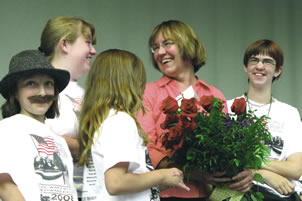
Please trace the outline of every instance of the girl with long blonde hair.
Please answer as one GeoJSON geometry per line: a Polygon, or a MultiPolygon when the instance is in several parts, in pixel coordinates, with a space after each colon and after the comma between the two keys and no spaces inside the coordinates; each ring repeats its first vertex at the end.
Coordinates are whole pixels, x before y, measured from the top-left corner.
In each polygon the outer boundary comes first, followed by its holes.
{"type": "Polygon", "coordinates": [[[98,55],[92,66],[87,79],[84,100],[80,116],[80,127],[79,131],[80,151],[80,165],[85,165],[84,177],[84,191],[83,198],[89,200],[121,200],[125,201],[130,200],[159,200],[159,189],[155,186],[159,186],[164,188],[172,186],[190,190],[183,184],[183,175],[181,171],[176,168],[156,170],[153,170],[146,146],[148,141],[146,135],[139,124],[136,118],[138,111],[143,109],[142,103],[143,93],[146,82],[146,76],[144,66],[141,60],[135,55],[127,51],[114,49],[105,51],[98,55]]]}

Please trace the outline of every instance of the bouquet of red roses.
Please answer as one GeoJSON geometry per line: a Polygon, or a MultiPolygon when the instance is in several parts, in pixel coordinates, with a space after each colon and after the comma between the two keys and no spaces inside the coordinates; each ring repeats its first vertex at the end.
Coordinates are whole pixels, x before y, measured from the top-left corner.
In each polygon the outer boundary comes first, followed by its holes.
{"type": "MultiPolygon", "coordinates": [[[[232,113],[223,113],[223,101],[212,96],[202,96],[199,102],[194,98],[182,100],[180,107],[175,99],[168,97],[164,100],[161,109],[167,115],[165,120],[160,127],[166,131],[161,136],[162,144],[170,154],[171,159],[181,166],[186,177],[189,178],[194,171],[202,169],[210,173],[221,172],[227,172],[224,176],[231,177],[246,169],[257,169],[261,168],[262,162],[267,160],[264,158],[269,155],[269,150],[264,144],[265,141],[271,141],[271,136],[266,127],[268,117],[264,116],[260,118],[254,115],[252,111],[246,112],[246,103],[244,98],[236,99],[231,107],[232,113]]],[[[263,183],[260,175],[254,179],[263,183]]]]}

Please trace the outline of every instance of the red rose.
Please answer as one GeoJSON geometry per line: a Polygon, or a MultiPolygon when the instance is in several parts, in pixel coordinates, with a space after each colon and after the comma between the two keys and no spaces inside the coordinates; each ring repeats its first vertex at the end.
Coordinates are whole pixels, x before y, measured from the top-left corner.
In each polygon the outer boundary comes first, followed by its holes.
{"type": "Polygon", "coordinates": [[[166,129],[170,128],[172,124],[173,125],[176,124],[178,121],[178,115],[175,113],[167,113],[165,119],[165,120],[160,126],[163,130],[166,129]]]}
{"type": "Polygon", "coordinates": [[[213,106],[213,96],[204,96],[200,98],[199,104],[208,112],[210,112],[213,106]]]}
{"type": "Polygon", "coordinates": [[[184,140],[184,135],[180,135],[182,136],[179,136],[178,141],[178,143],[174,143],[174,145],[172,145],[173,150],[175,151],[179,149],[183,146],[184,140]]]}
{"type": "Polygon", "coordinates": [[[177,125],[173,127],[168,130],[170,131],[161,136],[162,146],[166,147],[166,149],[173,149],[171,150],[175,151],[181,147],[183,143],[183,137],[184,139],[183,130],[180,126],[181,125],[177,125]]]}
{"type": "Polygon", "coordinates": [[[246,109],[246,103],[245,98],[241,97],[243,98],[235,99],[231,107],[231,111],[238,115],[245,113],[246,109]]]}
{"type": "Polygon", "coordinates": [[[169,96],[162,102],[162,107],[161,105],[160,110],[162,110],[164,114],[171,113],[176,113],[179,107],[178,108],[178,104],[176,100],[176,99],[173,98],[169,96]]]}
{"type": "Polygon", "coordinates": [[[177,141],[182,134],[182,127],[181,129],[180,125],[177,125],[169,129],[169,132],[168,141],[177,141]]]}
{"type": "Polygon", "coordinates": [[[168,142],[167,147],[168,149],[168,147],[175,151],[182,147],[184,139],[183,130],[180,125],[175,125],[177,126],[172,127],[169,132],[168,142]]]}
{"type": "Polygon", "coordinates": [[[184,116],[192,118],[195,118],[197,115],[197,102],[195,98],[190,98],[192,99],[182,99],[181,106],[181,115],[184,116]]]}
{"type": "Polygon", "coordinates": [[[180,126],[187,132],[193,131],[196,127],[196,121],[195,123],[194,119],[183,116],[181,116],[179,122],[180,126]]]}

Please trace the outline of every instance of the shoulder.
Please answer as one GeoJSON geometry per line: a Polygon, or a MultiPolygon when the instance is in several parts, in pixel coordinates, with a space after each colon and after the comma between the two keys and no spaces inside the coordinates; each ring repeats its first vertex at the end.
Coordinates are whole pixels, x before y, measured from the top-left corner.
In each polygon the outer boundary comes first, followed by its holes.
{"type": "Polygon", "coordinates": [[[84,89],[77,83],[79,82],[74,81],[70,81],[64,90],[60,93],[60,97],[63,96],[68,95],[73,97],[74,95],[74,94],[78,96],[80,96],[84,94],[84,89]]]}
{"type": "Polygon", "coordinates": [[[120,129],[122,128],[131,126],[136,125],[135,122],[135,121],[130,115],[125,112],[120,111],[116,112],[116,110],[111,109],[108,116],[104,122],[104,125],[108,126],[112,126],[116,128],[116,129],[120,129]]]}
{"type": "Polygon", "coordinates": [[[172,81],[168,78],[163,76],[160,80],[147,83],[144,92],[144,98],[143,100],[144,106],[150,109],[154,107],[156,107],[156,105],[160,103],[161,105],[162,100],[166,98],[166,97],[170,95],[170,97],[173,90],[170,90],[172,81]]]}
{"type": "Polygon", "coordinates": [[[137,138],[138,136],[137,131],[137,127],[135,121],[131,116],[124,112],[117,112],[114,110],[110,110],[110,112],[108,116],[99,129],[99,132],[103,138],[104,139],[108,140],[109,139],[116,141],[118,139],[123,141],[132,138],[137,138]]]}
{"type": "Polygon", "coordinates": [[[279,108],[277,109],[288,114],[289,113],[294,114],[298,114],[300,117],[298,110],[298,109],[291,105],[284,102],[282,102],[274,98],[273,101],[274,99],[274,105],[276,105],[276,108],[279,108]]]}
{"type": "Polygon", "coordinates": [[[152,92],[158,90],[160,87],[160,80],[156,81],[150,82],[146,84],[145,93],[152,92]]]}
{"type": "Polygon", "coordinates": [[[235,99],[243,98],[245,96],[241,95],[243,96],[240,96],[227,100],[227,105],[229,106],[230,104],[230,107],[233,103],[235,99]]]}
{"type": "Polygon", "coordinates": [[[198,78],[198,84],[202,90],[202,91],[206,91],[207,93],[212,95],[216,97],[225,101],[226,99],[223,93],[216,87],[210,84],[209,84],[202,80],[198,78]]]}
{"type": "Polygon", "coordinates": [[[27,117],[23,115],[17,114],[15,115],[14,115],[10,117],[5,118],[0,121],[0,126],[3,127],[3,126],[14,128],[19,128],[24,122],[28,122],[28,117],[27,117]],[[16,126],[17,125],[19,126],[16,126]]]}
{"type": "Polygon", "coordinates": [[[231,108],[235,99],[244,98],[244,95],[238,97],[236,97],[232,99],[227,100],[227,104],[228,112],[231,113],[232,113],[231,108]]]}
{"type": "Polygon", "coordinates": [[[170,83],[174,83],[174,80],[171,79],[164,75],[159,79],[159,80],[147,83],[146,85],[146,89],[145,91],[151,90],[156,91],[154,90],[158,90],[170,85],[170,83]]]}

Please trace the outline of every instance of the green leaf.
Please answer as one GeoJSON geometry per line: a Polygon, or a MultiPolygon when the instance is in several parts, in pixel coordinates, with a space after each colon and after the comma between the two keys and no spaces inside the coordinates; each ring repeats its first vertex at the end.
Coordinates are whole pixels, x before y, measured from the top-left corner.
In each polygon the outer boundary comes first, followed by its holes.
{"type": "Polygon", "coordinates": [[[253,180],[254,180],[262,184],[264,184],[264,181],[262,176],[258,173],[257,173],[253,176],[253,180]]]}
{"type": "Polygon", "coordinates": [[[247,198],[243,197],[242,198],[240,201],[248,201],[247,198]]]}
{"type": "Polygon", "coordinates": [[[255,192],[255,194],[257,197],[258,198],[262,200],[263,198],[264,200],[264,195],[260,192],[255,192]]]}
{"type": "Polygon", "coordinates": [[[186,158],[188,160],[194,160],[196,156],[196,153],[194,149],[190,149],[187,151],[186,158]]]}
{"type": "Polygon", "coordinates": [[[256,197],[252,194],[251,195],[251,199],[254,201],[258,201],[256,197]]]}

